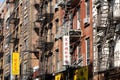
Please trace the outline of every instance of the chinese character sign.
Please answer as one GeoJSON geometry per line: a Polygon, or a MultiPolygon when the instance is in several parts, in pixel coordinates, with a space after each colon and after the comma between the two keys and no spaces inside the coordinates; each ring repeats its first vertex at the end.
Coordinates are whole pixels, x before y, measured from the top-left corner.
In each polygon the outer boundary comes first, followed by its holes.
{"type": "Polygon", "coordinates": [[[71,63],[70,55],[69,46],[69,36],[63,36],[63,65],[70,65],[71,63]]]}
{"type": "Polygon", "coordinates": [[[13,52],[12,55],[12,74],[15,75],[19,75],[20,71],[18,70],[20,69],[19,66],[20,68],[19,63],[20,65],[19,57],[19,53],[15,52],[13,52]]]}

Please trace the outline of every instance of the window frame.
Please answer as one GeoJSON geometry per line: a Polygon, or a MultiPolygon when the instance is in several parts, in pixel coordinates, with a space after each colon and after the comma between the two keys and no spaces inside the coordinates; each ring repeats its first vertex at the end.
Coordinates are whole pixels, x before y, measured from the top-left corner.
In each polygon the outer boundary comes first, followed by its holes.
{"type": "Polygon", "coordinates": [[[86,6],[86,17],[89,17],[90,15],[90,0],[86,0],[85,4],[86,6]]]}
{"type": "Polygon", "coordinates": [[[87,37],[85,41],[86,45],[86,65],[90,65],[90,37],[89,37],[88,38],[87,37]],[[89,61],[89,62],[88,63],[88,61],[89,61]]]}

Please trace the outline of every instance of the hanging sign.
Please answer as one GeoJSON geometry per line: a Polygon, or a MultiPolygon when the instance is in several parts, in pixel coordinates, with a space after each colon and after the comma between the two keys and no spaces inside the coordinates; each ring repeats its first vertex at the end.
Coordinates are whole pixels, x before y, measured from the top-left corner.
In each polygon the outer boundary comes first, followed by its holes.
{"type": "Polygon", "coordinates": [[[70,42],[69,37],[70,36],[63,36],[63,65],[70,65],[71,63],[70,54],[69,45],[69,40],[70,42]]]}

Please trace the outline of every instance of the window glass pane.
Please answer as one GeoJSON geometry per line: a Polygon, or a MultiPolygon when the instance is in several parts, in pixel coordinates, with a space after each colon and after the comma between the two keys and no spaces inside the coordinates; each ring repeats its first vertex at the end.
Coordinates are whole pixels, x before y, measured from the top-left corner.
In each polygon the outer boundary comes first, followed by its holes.
{"type": "Polygon", "coordinates": [[[56,52],[56,70],[58,70],[58,52],[56,52]]]}
{"type": "Polygon", "coordinates": [[[90,0],[86,1],[86,16],[89,16],[90,14],[90,1],[88,1],[90,0]]]}
{"type": "Polygon", "coordinates": [[[86,41],[86,60],[88,66],[90,63],[90,38],[87,38],[86,41]]]}

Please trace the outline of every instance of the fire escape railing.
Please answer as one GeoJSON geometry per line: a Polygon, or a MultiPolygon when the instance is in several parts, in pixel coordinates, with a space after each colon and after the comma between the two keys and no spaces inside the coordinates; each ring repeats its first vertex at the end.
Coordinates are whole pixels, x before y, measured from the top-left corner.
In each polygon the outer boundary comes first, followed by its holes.
{"type": "Polygon", "coordinates": [[[4,19],[2,18],[0,18],[0,42],[3,41],[4,38],[3,33],[3,23],[4,19]]]}
{"type": "Polygon", "coordinates": [[[14,0],[6,0],[6,3],[14,3],[16,1],[14,0]]]}
{"type": "MultiPolygon", "coordinates": [[[[55,40],[49,41],[47,41],[47,32],[50,27],[45,24],[49,24],[53,23],[51,22],[53,19],[53,17],[54,15],[52,10],[51,8],[50,12],[47,12],[46,7],[47,7],[46,5],[51,1],[49,0],[41,0],[40,3],[41,4],[36,4],[34,5],[35,7],[39,12],[37,15],[38,15],[38,20],[37,18],[36,22],[39,22],[41,25],[39,29],[39,40],[36,42],[38,42],[37,44],[37,48],[39,48],[41,52],[41,54],[40,59],[41,63],[40,67],[41,75],[46,73],[46,70],[44,66],[45,66],[46,59],[48,59],[52,54],[51,50],[53,46],[53,41],[55,40]]],[[[60,1],[58,4],[58,6],[60,6],[64,9],[65,9],[64,21],[62,25],[59,29],[59,30],[55,36],[54,38],[58,40],[59,39],[65,34],[70,34],[71,42],[73,43],[75,40],[72,39],[80,40],[79,39],[81,35],[81,30],[74,29],[72,28],[73,26],[73,17],[77,11],[78,6],[81,6],[79,5],[80,1],[81,0],[72,1],[74,0],[70,0],[68,1],[60,1]],[[67,22],[70,22],[71,27],[70,28],[68,33],[67,28],[68,27],[63,27],[66,25],[63,25],[67,22]],[[69,12],[72,15],[70,16],[69,17],[69,12]],[[67,18],[71,17],[70,18],[70,19],[67,18]],[[62,33],[64,34],[61,34],[62,33]]],[[[52,8],[53,7],[51,3],[50,6],[52,8]]],[[[44,76],[41,77],[44,78],[44,76]]],[[[55,11],[57,11],[56,9],[55,11]]]]}
{"type": "Polygon", "coordinates": [[[10,35],[11,39],[10,43],[11,41],[12,43],[15,42],[15,43],[19,41],[18,30],[18,26],[17,26],[19,23],[19,18],[15,17],[15,14],[14,16],[15,13],[12,13],[8,19],[9,24],[13,24],[14,26],[14,27],[10,35]]]}
{"type": "MultiPolygon", "coordinates": [[[[73,18],[75,15],[78,9],[79,7],[80,9],[80,1],[82,0],[75,0],[77,1],[71,0],[67,0],[69,1],[62,1],[58,3],[60,4],[57,4],[63,8],[65,13],[64,14],[63,18],[64,22],[62,24],[60,28],[59,26],[59,30],[55,36],[55,40],[57,40],[63,37],[64,35],[69,34],[70,40],[70,45],[74,45],[75,46],[71,48],[69,49],[74,50],[73,48],[77,47],[76,46],[75,47],[76,43],[79,43],[80,42],[81,34],[81,30],[79,29],[74,29],[73,26],[73,18]]],[[[73,53],[74,51],[71,52],[73,53]]]]}
{"type": "Polygon", "coordinates": [[[3,74],[3,60],[2,59],[4,55],[3,48],[2,40],[3,41],[4,40],[3,31],[3,25],[4,19],[2,18],[0,18],[0,74],[3,74]]]}
{"type": "MultiPolygon", "coordinates": [[[[99,60],[100,62],[98,63],[101,68],[99,69],[99,71],[103,71],[111,68],[114,67],[113,59],[114,59],[114,54],[113,51],[111,52],[111,50],[109,50],[109,49],[111,49],[111,47],[114,47],[114,45],[111,45],[111,43],[108,42],[114,41],[114,36],[115,36],[115,25],[117,24],[115,22],[117,22],[113,19],[113,4],[111,4],[112,2],[106,1],[105,0],[102,2],[100,0],[97,0],[96,5],[97,6],[98,10],[101,10],[100,14],[99,13],[98,24],[97,24],[97,32],[98,34],[97,35],[98,36],[99,40],[97,41],[98,42],[98,45],[101,45],[102,46],[102,53],[100,54],[100,56],[98,56],[100,60],[99,60]],[[102,68],[102,64],[106,67],[102,68]],[[108,48],[108,50],[106,50],[108,48]],[[108,55],[107,53],[109,53],[108,55]],[[108,51],[109,50],[109,52],[108,51]]],[[[114,49],[113,49],[114,50],[114,49]]]]}
{"type": "MultiPolygon", "coordinates": [[[[53,19],[54,14],[53,13],[52,11],[48,12],[47,10],[47,6],[50,1],[51,0],[41,0],[39,4],[36,4],[34,5],[35,7],[38,11],[38,13],[36,14],[38,18],[37,18],[35,22],[40,23],[41,24],[39,28],[37,28],[35,27],[34,29],[37,33],[39,36],[39,38],[36,43],[38,43],[34,46],[37,46],[35,48],[39,49],[40,53],[39,57],[40,59],[40,64],[39,68],[40,66],[39,73],[39,78],[41,74],[42,75],[41,78],[45,78],[45,74],[48,74],[46,72],[47,66],[45,66],[46,61],[47,57],[48,59],[52,54],[51,50],[53,46],[53,41],[47,41],[47,37],[48,33],[47,35],[49,27],[48,28],[47,24],[50,24],[53,19]]],[[[52,7],[53,9],[52,4],[50,4],[50,8],[51,6],[50,11],[52,7]]]]}

